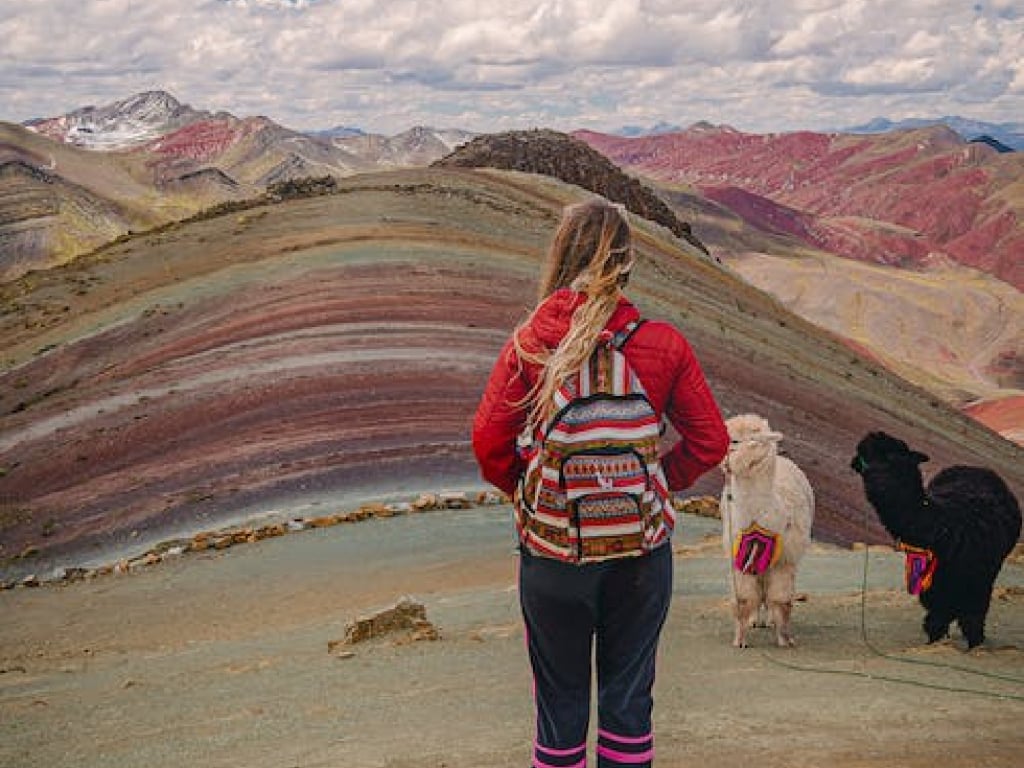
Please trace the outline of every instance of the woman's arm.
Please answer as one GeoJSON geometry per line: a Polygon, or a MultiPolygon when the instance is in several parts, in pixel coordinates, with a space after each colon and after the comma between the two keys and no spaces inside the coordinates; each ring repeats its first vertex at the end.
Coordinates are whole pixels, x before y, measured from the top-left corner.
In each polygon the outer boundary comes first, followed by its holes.
{"type": "Polygon", "coordinates": [[[475,415],[472,432],[472,444],[483,478],[504,492],[511,495],[525,466],[521,460],[516,448],[516,439],[524,426],[527,407],[524,403],[529,393],[529,388],[516,352],[510,340],[505,345],[500,353],[487,383],[475,415]]]}
{"type": "Polygon", "coordinates": [[[717,466],[724,459],[729,443],[728,433],[716,402],[697,359],[688,343],[680,335],[681,347],[676,357],[677,367],[666,406],[665,415],[681,438],[662,459],[663,466],[670,490],[683,490],[693,485],[699,477],[717,466]]]}

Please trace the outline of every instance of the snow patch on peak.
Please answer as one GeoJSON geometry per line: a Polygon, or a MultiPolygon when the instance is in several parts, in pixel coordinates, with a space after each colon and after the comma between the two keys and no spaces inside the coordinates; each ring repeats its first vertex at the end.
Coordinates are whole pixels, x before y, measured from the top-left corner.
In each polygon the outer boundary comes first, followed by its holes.
{"type": "Polygon", "coordinates": [[[38,121],[29,127],[56,140],[93,150],[108,151],[131,148],[152,140],[167,132],[206,115],[183,105],[169,93],[157,90],[142,92],[100,107],[88,106],[49,120],[38,121]]]}

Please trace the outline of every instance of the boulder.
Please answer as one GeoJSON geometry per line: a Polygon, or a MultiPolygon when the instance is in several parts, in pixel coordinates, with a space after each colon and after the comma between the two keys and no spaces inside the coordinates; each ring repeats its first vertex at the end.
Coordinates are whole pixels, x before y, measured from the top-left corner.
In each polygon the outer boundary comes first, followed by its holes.
{"type": "Polygon", "coordinates": [[[328,651],[333,653],[339,649],[386,636],[397,635],[398,642],[412,642],[422,640],[436,640],[441,637],[437,629],[427,618],[425,606],[409,597],[404,597],[394,606],[371,615],[358,618],[347,625],[343,639],[328,642],[328,651]]]}

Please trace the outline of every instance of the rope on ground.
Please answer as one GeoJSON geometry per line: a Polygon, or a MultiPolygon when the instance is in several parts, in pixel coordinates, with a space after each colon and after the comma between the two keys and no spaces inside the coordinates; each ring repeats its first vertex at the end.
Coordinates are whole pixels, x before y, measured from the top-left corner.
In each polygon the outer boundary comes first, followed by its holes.
{"type": "Polygon", "coordinates": [[[964,666],[931,660],[910,658],[885,652],[877,648],[868,637],[866,617],[867,589],[869,558],[869,549],[865,546],[861,588],[861,602],[860,623],[861,635],[864,645],[873,653],[879,657],[903,663],[949,669],[963,673],[1007,681],[1024,685],[1024,679],[1010,675],[969,668],[964,666]]]}
{"type": "MultiPolygon", "coordinates": [[[[784,661],[773,656],[763,649],[760,654],[771,663],[792,671],[808,672],[840,675],[901,684],[922,688],[949,692],[973,694],[991,698],[1024,701],[1024,695],[1005,693],[933,683],[912,679],[861,671],[799,665],[784,661]]],[[[916,661],[897,657],[885,657],[897,660],[916,661]]]]}
{"type": "MultiPolygon", "coordinates": [[[[1024,695],[941,684],[906,678],[855,670],[801,665],[779,659],[762,649],[759,654],[769,662],[788,670],[795,671],[838,675],[894,683],[947,692],[970,694],[1005,700],[1024,701],[1024,695]]],[[[914,659],[885,652],[877,648],[867,636],[866,607],[869,548],[865,545],[861,588],[861,603],[860,622],[861,638],[866,648],[881,658],[892,661],[947,669],[1024,685],[1024,679],[1012,676],[930,660],[914,659]]],[[[735,572],[730,562],[729,568],[730,572],[734,604],[736,599],[735,572]]],[[[866,532],[868,523],[866,510],[863,524],[866,532]]],[[[728,521],[729,531],[731,541],[731,521],[728,521]]]]}

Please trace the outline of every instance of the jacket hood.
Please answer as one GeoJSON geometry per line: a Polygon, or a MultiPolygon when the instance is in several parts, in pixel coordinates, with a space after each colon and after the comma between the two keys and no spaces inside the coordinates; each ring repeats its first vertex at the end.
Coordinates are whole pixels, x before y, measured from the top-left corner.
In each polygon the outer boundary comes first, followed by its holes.
{"type": "MultiPolygon", "coordinates": [[[[586,299],[586,295],[567,288],[558,290],[545,299],[535,310],[525,329],[523,341],[529,346],[533,346],[533,342],[538,342],[549,349],[554,349],[568,331],[573,313],[586,299]]],[[[620,296],[617,307],[605,327],[613,333],[617,332],[631,322],[639,319],[640,315],[635,306],[624,296],[620,296]]]]}

